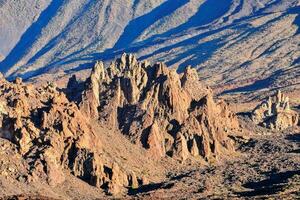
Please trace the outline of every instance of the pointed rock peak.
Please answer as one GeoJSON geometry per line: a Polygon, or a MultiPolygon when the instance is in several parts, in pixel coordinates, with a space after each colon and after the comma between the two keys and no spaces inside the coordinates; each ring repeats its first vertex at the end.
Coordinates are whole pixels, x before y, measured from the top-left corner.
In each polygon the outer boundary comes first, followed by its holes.
{"type": "Polygon", "coordinates": [[[225,129],[235,131],[236,127],[231,124],[237,117],[231,113],[226,106],[220,105],[214,102],[213,95],[210,89],[200,83],[196,70],[188,67],[183,74],[178,74],[174,69],[170,69],[163,63],[158,63],[151,65],[147,62],[138,62],[134,56],[130,54],[123,54],[121,58],[114,62],[107,68],[99,65],[95,71],[105,71],[108,78],[94,84],[85,90],[80,105],[80,109],[90,117],[98,120],[114,129],[120,130],[124,134],[128,136],[132,142],[140,144],[159,158],[168,155],[177,155],[185,160],[190,153],[187,146],[191,142],[191,138],[203,138],[203,140],[195,141],[192,150],[192,155],[197,156],[200,146],[207,146],[205,153],[210,154],[209,142],[214,142],[219,149],[227,149],[221,152],[231,151],[228,147],[227,143],[228,139],[226,134],[221,131],[225,129]],[[170,132],[167,127],[170,127],[170,121],[177,122],[178,124],[175,129],[170,132]],[[186,127],[187,134],[181,130],[181,125],[186,127]]]}
{"type": "Polygon", "coordinates": [[[278,90],[276,95],[277,97],[277,99],[278,103],[282,101],[282,94],[280,90],[278,90]]]}
{"type": "Polygon", "coordinates": [[[120,59],[120,63],[122,68],[131,68],[137,64],[137,59],[135,55],[131,54],[129,54],[123,53],[120,59]]]}
{"type": "Polygon", "coordinates": [[[162,75],[168,75],[169,70],[165,64],[166,63],[158,62],[160,63],[156,63],[154,66],[155,72],[155,77],[157,78],[162,75]]]}
{"type": "Polygon", "coordinates": [[[256,107],[252,112],[252,120],[257,124],[259,124],[267,128],[279,130],[282,130],[292,126],[296,126],[297,125],[299,120],[299,116],[297,112],[291,110],[289,101],[289,97],[284,95],[279,89],[276,94],[270,97],[269,97],[256,107]]]}
{"type": "Polygon", "coordinates": [[[192,141],[191,154],[194,156],[198,156],[199,154],[199,149],[195,138],[194,137],[192,141]]]}
{"type": "Polygon", "coordinates": [[[103,80],[105,77],[105,72],[104,65],[102,61],[97,61],[93,68],[91,75],[92,78],[94,78],[99,81],[99,80],[103,80]]]}
{"type": "Polygon", "coordinates": [[[18,77],[15,79],[15,83],[18,85],[22,84],[23,82],[22,78],[18,77]]]}
{"type": "Polygon", "coordinates": [[[190,66],[189,66],[187,67],[186,67],[184,72],[183,75],[183,80],[184,82],[188,80],[193,81],[198,81],[199,79],[198,73],[197,73],[196,69],[195,69],[190,66]]]}
{"type": "Polygon", "coordinates": [[[165,154],[164,139],[161,133],[161,131],[156,121],[157,120],[155,120],[150,128],[150,129],[147,140],[147,147],[152,154],[156,157],[163,157],[165,154]]]}
{"type": "Polygon", "coordinates": [[[94,74],[95,73],[99,73],[103,71],[104,71],[104,65],[102,61],[97,61],[93,69],[94,74]]]}
{"type": "Polygon", "coordinates": [[[187,141],[185,137],[180,133],[178,133],[175,139],[175,143],[174,145],[175,147],[174,156],[178,158],[183,161],[184,161],[188,158],[189,154],[187,143],[187,141]]]}

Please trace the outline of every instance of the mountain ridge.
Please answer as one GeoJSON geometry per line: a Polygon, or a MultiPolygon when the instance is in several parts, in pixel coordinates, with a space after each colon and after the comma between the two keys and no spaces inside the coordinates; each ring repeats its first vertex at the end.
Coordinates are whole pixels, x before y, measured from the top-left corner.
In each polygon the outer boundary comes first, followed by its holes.
{"type": "MultiPolygon", "coordinates": [[[[35,19],[31,26],[27,27],[27,31],[19,30],[16,34],[20,35],[19,43],[16,36],[6,42],[13,41],[9,45],[15,44],[11,51],[1,49],[2,53],[5,57],[0,64],[2,72],[6,72],[6,76],[11,77],[21,76],[27,78],[59,70],[65,71],[65,73],[91,68],[96,59],[110,61],[119,56],[124,52],[134,53],[142,60],[147,59],[166,62],[171,67],[178,67],[181,72],[188,64],[197,68],[201,79],[211,86],[236,82],[242,82],[246,79],[250,80],[257,76],[259,81],[275,75],[282,70],[280,86],[294,73],[299,74],[299,49],[299,0],[284,2],[276,0],[252,1],[235,0],[218,3],[213,0],[199,1],[160,1],[156,0],[127,2],[106,1],[98,2],[84,0],[78,1],[55,1],[46,0],[36,3],[38,8],[35,19]],[[288,72],[289,67],[294,72],[288,72]],[[280,59],[275,58],[280,55],[280,59]],[[26,45],[25,49],[21,48],[26,45]]],[[[2,1],[0,12],[3,16],[6,7],[11,7],[10,1],[2,1]]],[[[279,86],[272,84],[265,86],[275,88],[279,86]]],[[[296,75],[294,83],[299,84],[299,80],[296,75]]],[[[4,37],[4,33],[0,41],[5,41],[4,37]]],[[[12,14],[11,19],[15,18],[12,14]]]]}

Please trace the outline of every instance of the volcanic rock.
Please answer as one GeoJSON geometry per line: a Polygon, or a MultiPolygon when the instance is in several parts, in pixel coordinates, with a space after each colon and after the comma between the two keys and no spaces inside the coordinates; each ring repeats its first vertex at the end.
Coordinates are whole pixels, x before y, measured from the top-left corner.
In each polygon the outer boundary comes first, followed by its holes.
{"type": "Polygon", "coordinates": [[[47,181],[50,186],[56,186],[64,182],[66,173],[70,173],[92,185],[106,190],[107,192],[115,194],[123,190],[122,188],[129,187],[133,184],[136,188],[136,180],[132,181],[132,170],[127,171],[115,166],[114,161],[101,155],[104,151],[99,138],[92,128],[91,121],[82,114],[77,106],[74,102],[70,102],[62,92],[58,91],[55,85],[50,83],[37,88],[29,84],[23,83],[21,79],[16,79],[15,83],[8,82],[3,77],[0,81],[0,137],[7,139],[16,145],[19,153],[27,162],[30,167],[28,170],[28,176],[33,180],[47,181]]]}
{"type": "Polygon", "coordinates": [[[151,150],[153,154],[158,157],[161,157],[165,155],[165,147],[163,138],[164,139],[156,122],[154,122],[150,128],[149,134],[147,137],[147,148],[148,148],[150,152],[151,150]]]}
{"type": "Polygon", "coordinates": [[[213,95],[211,89],[203,85],[199,80],[196,70],[189,67],[181,74],[161,63],[150,65],[148,61],[139,62],[132,54],[123,54],[121,58],[111,63],[106,69],[102,62],[97,62],[92,72],[90,77],[86,82],[86,87],[81,98],[80,109],[86,116],[99,120],[103,124],[122,131],[133,143],[139,144],[147,149],[156,157],[162,157],[166,155],[177,156],[184,160],[191,156],[198,156],[199,153],[205,159],[215,158],[219,155],[229,153],[233,151],[233,145],[227,134],[238,131],[239,125],[237,118],[228,108],[225,102],[214,102],[213,95]]]}
{"type": "Polygon", "coordinates": [[[297,112],[291,110],[289,101],[289,97],[288,97],[281,93],[280,89],[276,95],[272,96],[265,100],[253,110],[252,115],[252,119],[255,123],[270,129],[283,130],[289,127],[295,126],[297,125],[299,120],[299,116],[297,112]]]}
{"type": "Polygon", "coordinates": [[[174,155],[184,161],[185,160],[188,158],[189,153],[187,145],[187,142],[184,136],[180,133],[178,133],[175,140],[174,147],[175,147],[174,150],[173,156],[174,155]]]}
{"type": "Polygon", "coordinates": [[[26,162],[28,167],[24,181],[40,181],[53,187],[63,184],[71,174],[93,186],[103,189],[109,194],[116,195],[126,192],[128,188],[137,189],[140,185],[149,183],[147,176],[128,163],[124,165],[124,160],[111,155],[110,142],[102,139],[107,139],[106,134],[98,130],[111,130],[113,134],[123,133],[134,145],[127,143],[137,148],[145,148],[142,154],[158,160],[165,156],[169,156],[184,161],[190,158],[198,157],[208,161],[220,158],[234,151],[232,140],[226,135],[234,133],[239,130],[239,124],[237,118],[228,108],[227,104],[222,101],[214,101],[211,89],[199,83],[197,71],[189,67],[181,74],[161,63],[150,65],[148,61],[140,62],[132,55],[124,54],[121,58],[112,63],[106,68],[102,62],[97,62],[89,78],[78,88],[75,76],[70,79],[67,89],[63,90],[58,89],[55,84],[50,82],[41,86],[37,86],[24,82],[19,78],[12,82],[7,81],[4,77],[0,78],[0,136],[14,144],[20,157],[26,162]],[[100,128],[95,131],[94,127],[100,128]]]}

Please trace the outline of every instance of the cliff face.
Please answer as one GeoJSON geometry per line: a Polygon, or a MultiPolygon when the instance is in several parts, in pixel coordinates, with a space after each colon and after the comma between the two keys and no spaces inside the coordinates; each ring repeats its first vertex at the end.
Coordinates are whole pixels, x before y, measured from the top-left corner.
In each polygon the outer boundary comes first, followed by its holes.
{"type": "Polygon", "coordinates": [[[239,127],[238,121],[233,113],[228,110],[226,103],[222,102],[214,102],[211,89],[199,83],[197,72],[194,69],[188,68],[182,74],[178,74],[172,69],[167,68],[164,64],[160,63],[150,65],[147,61],[139,63],[133,55],[122,54],[122,57],[105,68],[102,62],[97,62],[90,77],[86,83],[86,89],[83,93],[80,105],[80,109],[87,116],[98,120],[106,125],[120,130],[124,134],[134,143],[139,144],[145,148],[157,158],[167,155],[185,160],[190,156],[203,158],[207,160],[214,159],[223,154],[229,153],[233,151],[233,147],[231,142],[226,135],[231,132],[238,131],[239,127]]]}

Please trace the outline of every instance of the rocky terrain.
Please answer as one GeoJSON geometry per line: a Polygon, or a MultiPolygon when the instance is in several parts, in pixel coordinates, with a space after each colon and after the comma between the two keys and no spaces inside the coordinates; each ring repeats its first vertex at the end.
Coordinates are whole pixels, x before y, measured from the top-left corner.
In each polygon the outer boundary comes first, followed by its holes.
{"type": "Polygon", "coordinates": [[[250,115],[246,113],[234,113],[224,100],[216,99],[211,89],[200,82],[196,69],[188,68],[180,74],[163,63],[151,64],[147,61],[138,61],[133,54],[124,54],[106,67],[102,61],[97,61],[90,75],[85,81],[77,80],[76,75],[70,78],[66,88],[58,88],[54,82],[43,84],[24,83],[21,78],[17,78],[11,83],[1,76],[0,82],[0,197],[4,199],[69,199],[138,198],[233,198],[272,197],[279,198],[290,197],[299,195],[299,135],[300,131],[297,105],[289,105],[289,98],[279,91],[276,96],[257,106],[250,115]]]}
{"type": "Polygon", "coordinates": [[[22,83],[21,79],[16,79],[15,83],[10,83],[3,79],[1,86],[2,91],[1,102],[2,107],[1,114],[1,137],[7,139],[16,145],[18,152],[26,161],[28,174],[18,174],[16,171],[18,177],[30,182],[36,179],[45,181],[51,186],[55,186],[64,182],[65,178],[64,169],[67,169],[70,173],[94,186],[106,188],[108,193],[118,193],[121,186],[136,187],[144,181],[138,178],[134,172],[129,171],[128,174],[122,171],[117,163],[113,161],[109,162],[103,152],[101,140],[92,129],[90,122],[81,113],[74,102],[69,102],[63,93],[58,92],[54,86],[50,84],[42,88],[35,88],[30,85],[26,85],[22,83]]]}
{"type": "Polygon", "coordinates": [[[147,186],[132,192],[137,198],[148,199],[154,199],[158,198],[165,199],[298,199],[300,194],[299,147],[299,128],[294,134],[289,133],[285,135],[259,136],[251,136],[251,138],[240,142],[237,148],[242,154],[236,159],[227,161],[220,165],[197,167],[193,167],[180,173],[170,173],[165,181],[147,186]]]}
{"type": "Polygon", "coordinates": [[[12,1],[0,0],[0,53],[3,57],[0,68],[5,75],[13,79],[18,76],[25,78],[32,78],[42,74],[50,74],[46,79],[53,78],[52,74],[71,74],[92,67],[95,60],[104,60],[108,62],[119,56],[124,52],[135,53],[141,60],[148,59],[154,62],[162,61],[182,72],[189,64],[197,68],[200,78],[208,85],[218,89],[218,93],[245,93],[261,95],[266,91],[280,88],[287,93],[299,88],[299,0],[282,1],[278,0],[230,0],[221,2],[214,0],[151,0],[119,1],[107,0],[103,1],[81,0],[76,1],[66,0],[12,1]]]}
{"type": "Polygon", "coordinates": [[[43,199],[47,200],[76,199],[298,199],[300,195],[300,105],[299,26],[300,0],[294,0],[134,0],[130,1],[120,0],[0,0],[0,199],[43,199]]]}
{"type": "Polygon", "coordinates": [[[188,68],[181,74],[177,74],[175,70],[170,69],[162,63],[158,63],[152,66],[147,62],[138,62],[134,56],[130,54],[123,54],[122,57],[108,67],[104,67],[103,63],[100,62],[95,65],[90,78],[86,83],[87,89],[83,93],[82,99],[80,105],[81,111],[91,118],[98,119],[111,127],[116,127],[134,143],[139,143],[158,157],[167,155],[176,156],[184,160],[191,154],[194,156],[200,156],[207,160],[211,157],[216,157],[226,151],[232,151],[232,144],[225,135],[228,133],[241,131],[236,117],[227,107],[226,102],[214,102],[212,93],[210,89],[200,83],[196,70],[188,68]]]}

